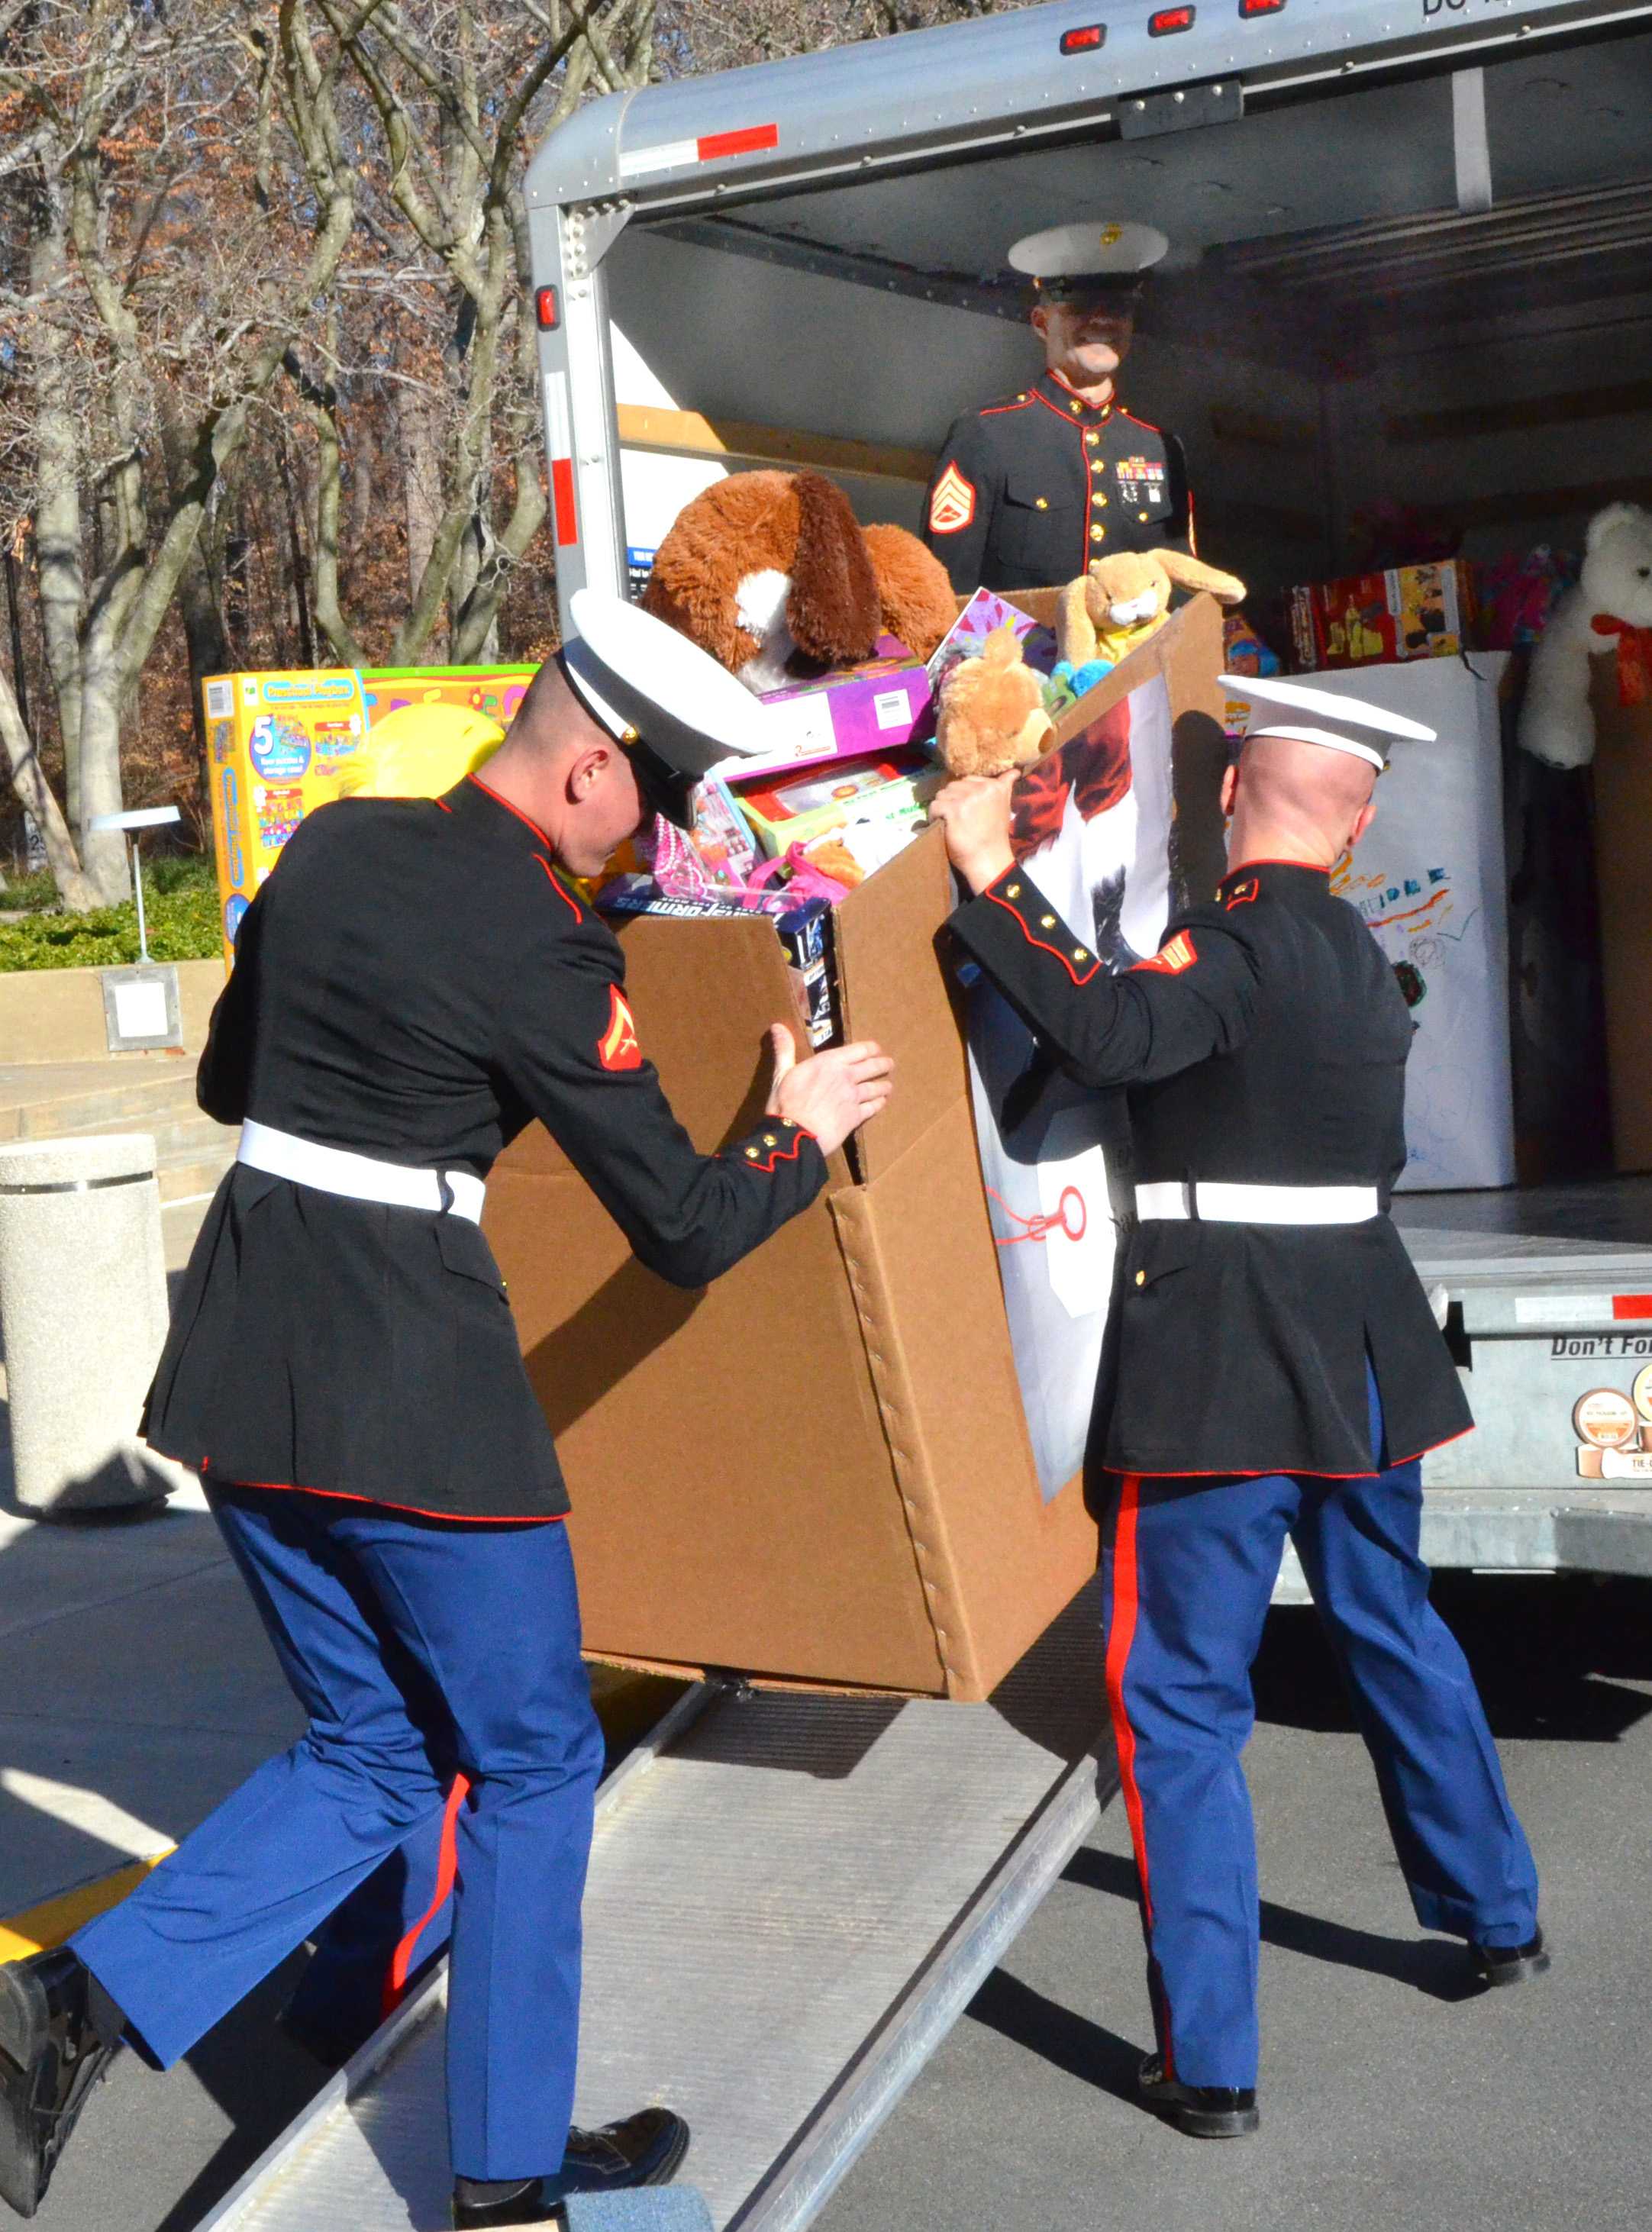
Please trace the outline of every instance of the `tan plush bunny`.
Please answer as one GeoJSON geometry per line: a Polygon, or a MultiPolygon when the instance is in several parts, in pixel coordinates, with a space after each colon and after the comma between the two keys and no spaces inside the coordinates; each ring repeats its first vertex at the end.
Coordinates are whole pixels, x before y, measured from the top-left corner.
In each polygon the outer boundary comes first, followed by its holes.
{"type": "Polygon", "coordinates": [[[1013,623],[1005,622],[988,635],[979,656],[965,659],[951,669],[941,686],[936,742],[944,763],[953,776],[996,775],[1037,759],[1047,748],[1052,732],[1039,676],[1024,664],[1013,623]]]}
{"type": "Polygon", "coordinates": [[[1209,592],[1226,606],[1237,606],[1246,595],[1245,585],[1236,577],[1171,548],[1142,553],[1122,553],[1094,561],[1086,574],[1069,583],[1062,592],[1055,626],[1060,659],[1077,670],[1100,659],[1115,665],[1150,637],[1167,620],[1173,587],[1209,592]]]}

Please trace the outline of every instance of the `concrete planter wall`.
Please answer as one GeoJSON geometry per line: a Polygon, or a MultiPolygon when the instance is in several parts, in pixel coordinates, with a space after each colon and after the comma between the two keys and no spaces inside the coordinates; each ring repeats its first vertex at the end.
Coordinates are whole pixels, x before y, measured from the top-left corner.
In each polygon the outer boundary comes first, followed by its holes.
{"type": "MultiPolygon", "coordinates": [[[[88,1061],[106,1058],[107,1050],[101,972],[95,969],[0,972],[0,1064],[88,1061]]],[[[223,964],[216,958],[177,964],[185,1053],[197,1055],[204,1046],[210,1014],[225,981],[223,964]]],[[[122,1056],[132,1063],[154,1064],[183,1058],[174,1053],[122,1056]]]]}

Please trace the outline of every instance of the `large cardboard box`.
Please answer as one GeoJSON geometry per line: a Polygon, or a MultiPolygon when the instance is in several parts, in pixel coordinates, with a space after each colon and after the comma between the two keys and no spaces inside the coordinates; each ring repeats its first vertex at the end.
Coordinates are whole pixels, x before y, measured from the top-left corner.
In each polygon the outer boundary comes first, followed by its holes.
{"type": "Polygon", "coordinates": [[[1652,705],[1622,704],[1614,660],[1595,659],[1591,696],[1598,743],[1593,769],[1595,847],[1614,1161],[1622,1171],[1652,1171],[1652,880],[1647,872],[1647,831],[1652,827],[1652,705]]]}
{"type": "MultiPolygon", "coordinates": [[[[485,1226],[508,1281],[530,1375],[558,1441],[572,1494],[586,1643],[593,1656],[686,1671],[731,1668],[763,1680],[981,1699],[1095,1570],[1097,1536],[1077,1478],[1046,1502],[1036,1475],[1018,1392],[971,1118],[966,1056],[939,937],[953,900],[940,832],[927,832],[837,909],[836,952],[847,1033],[876,1039],[897,1058],[898,1093],[810,1209],[709,1290],[685,1294],[648,1273],[543,1130],[533,1126],[495,1165],[485,1226]]],[[[763,1030],[792,1012],[784,954],[767,919],[686,922],[641,918],[621,931],[639,1035],[690,1134],[707,1149],[737,1137],[758,1120],[766,1085],[763,1030]]],[[[1199,598],[1066,717],[1058,743],[1096,718],[1149,674],[1163,672],[1173,710],[1179,856],[1200,890],[1220,875],[1220,620],[1213,602],[1199,598]]]]}

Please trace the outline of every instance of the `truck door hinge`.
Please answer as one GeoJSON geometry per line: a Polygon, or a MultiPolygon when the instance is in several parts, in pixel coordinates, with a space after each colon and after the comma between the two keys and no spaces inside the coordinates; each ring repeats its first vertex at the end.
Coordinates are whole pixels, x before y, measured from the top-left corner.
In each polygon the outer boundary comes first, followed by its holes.
{"type": "Polygon", "coordinates": [[[1239,120],[1244,113],[1244,88],[1239,79],[1226,80],[1163,92],[1127,97],[1118,105],[1117,112],[1121,137],[1126,140],[1143,139],[1239,120]]]}

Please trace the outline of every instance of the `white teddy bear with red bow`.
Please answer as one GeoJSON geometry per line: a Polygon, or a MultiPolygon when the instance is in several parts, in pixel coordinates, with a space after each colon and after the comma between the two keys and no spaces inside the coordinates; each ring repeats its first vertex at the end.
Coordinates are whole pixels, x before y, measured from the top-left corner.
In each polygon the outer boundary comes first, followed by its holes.
{"type": "Polygon", "coordinates": [[[1580,582],[1557,602],[1534,652],[1519,723],[1519,744],[1540,759],[1557,767],[1575,768],[1590,762],[1597,745],[1590,698],[1592,660],[1611,659],[1616,662],[1618,687],[1623,704],[1643,702],[1652,689],[1652,512],[1627,502],[1608,506],[1590,522],[1580,582]]]}

